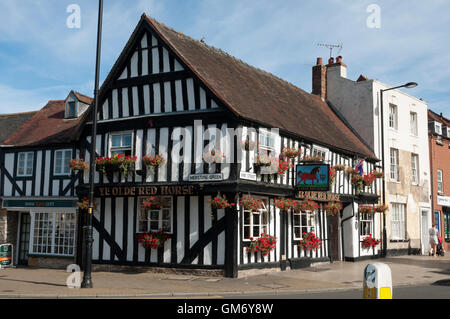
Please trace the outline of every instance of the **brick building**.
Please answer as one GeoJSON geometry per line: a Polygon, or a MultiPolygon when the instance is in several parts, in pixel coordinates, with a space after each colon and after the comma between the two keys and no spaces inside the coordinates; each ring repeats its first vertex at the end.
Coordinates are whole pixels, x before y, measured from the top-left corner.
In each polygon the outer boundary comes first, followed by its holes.
{"type": "Polygon", "coordinates": [[[450,120],[442,115],[429,110],[428,113],[429,137],[430,159],[432,195],[433,220],[437,227],[441,236],[444,240],[444,246],[446,251],[450,251],[450,120]]]}

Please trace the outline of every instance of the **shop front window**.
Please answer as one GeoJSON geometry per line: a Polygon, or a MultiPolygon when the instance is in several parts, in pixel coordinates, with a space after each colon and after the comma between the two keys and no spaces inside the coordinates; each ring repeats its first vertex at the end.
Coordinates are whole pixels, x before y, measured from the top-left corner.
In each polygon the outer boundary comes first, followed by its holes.
{"type": "Polygon", "coordinates": [[[172,197],[162,197],[160,203],[161,201],[161,207],[156,209],[157,208],[151,208],[141,207],[138,224],[140,225],[138,231],[142,233],[152,232],[156,232],[162,230],[167,233],[172,233],[172,197]]]}
{"type": "Polygon", "coordinates": [[[30,245],[31,249],[31,253],[37,254],[52,255],[73,256],[75,247],[76,219],[75,213],[58,213],[40,212],[32,214],[32,232],[33,232],[30,245]]]}

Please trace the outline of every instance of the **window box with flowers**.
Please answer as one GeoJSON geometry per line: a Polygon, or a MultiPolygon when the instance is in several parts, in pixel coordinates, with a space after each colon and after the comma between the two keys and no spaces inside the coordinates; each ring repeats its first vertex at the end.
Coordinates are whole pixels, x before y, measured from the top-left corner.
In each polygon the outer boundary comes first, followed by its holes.
{"type": "Polygon", "coordinates": [[[145,198],[142,200],[142,205],[144,208],[153,209],[159,209],[162,207],[162,203],[160,197],[154,196],[150,196],[145,198]]]}
{"type": "Polygon", "coordinates": [[[367,236],[363,237],[361,244],[361,246],[363,249],[367,249],[374,248],[379,244],[380,244],[380,240],[373,238],[371,234],[370,234],[367,236]]]}
{"type": "Polygon", "coordinates": [[[142,244],[144,248],[149,249],[157,249],[161,247],[164,247],[164,243],[169,239],[171,238],[170,234],[167,233],[162,230],[156,231],[158,232],[140,233],[136,234],[137,241],[142,244]]]}
{"type": "Polygon", "coordinates": [[[116,154],[111,157],[101,157],[96,159],[96,169],[102,173],[102,174],[106,175],[110,182],[112,182],[114,173],[119,172],[123,174],[126,179],[130,171],[134,170],[135,165],[137,157],[129,155],[127,157],[123,154],[116,154]]]}
{"type": "Polygon", "coordinates": [[[276,237],[270,235],[265,233],[263,233],[256,239],[250,237],[251,242],[250,243],[248,247],[246,247],[246,252],[254,253],[256,252],[260,252],[262,257],[265,257],[269,255],[272,250],[276,247],[277,240],[276,237]]]}
{"type": "Polygon", "coordinates": [[[329,216],[337,216],[337,214],[341,211],[343,207],[342,203],[338,201],[333,201],[335,202],[328,202],[328,203],[324,205],[324,209],[329,216]]]}
{"type": "Polygon", "coordinates": [[[288,170],[294,166],[289,160],[280,160],[282,159],[278,160],[278,169],[277,174],[281,177],[283,177],[288,170]]]}

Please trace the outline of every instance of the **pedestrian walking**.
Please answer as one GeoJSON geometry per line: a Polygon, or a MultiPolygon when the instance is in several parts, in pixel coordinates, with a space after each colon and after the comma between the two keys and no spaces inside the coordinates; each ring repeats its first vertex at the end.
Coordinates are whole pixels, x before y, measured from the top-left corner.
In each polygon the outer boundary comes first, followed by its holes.
{"type": "Polygon", "coordinates": [[[429,238],[431,247],[430,254],[431,255],[435,257],[436,257],[436,247],[438,243],[438,237],[437,239],[438,233],[438,231],[435,224],[433,222],[432,227],[429,231],[429,238]]]}

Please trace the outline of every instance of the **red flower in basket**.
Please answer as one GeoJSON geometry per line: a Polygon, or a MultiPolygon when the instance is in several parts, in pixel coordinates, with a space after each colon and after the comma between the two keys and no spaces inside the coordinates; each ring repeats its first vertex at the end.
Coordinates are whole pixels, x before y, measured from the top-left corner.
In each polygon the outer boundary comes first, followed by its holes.
{"type": "Polygon", "coordinates": [[[312,251],[312,250],[316,251],[320,248],[322,243],[321,242],[320,238],[316,236],[314,232],[311,232],[307,233],[303,233],[303,238],[304,239],[300,240],[299,247],[302,249],[312,251]]]}
{"type": "Polygon", "coordinates": [[[379,244],[380,244],[380,240],[373,238],[371,234],[369,234],[369,235],[363,238],[361,245],[363,249],[368,249],[373,248],[379,244]]]}
{"type": "Polygon", "coordinates": [[[260,237],[253,241],[253,237],[250,237],[251,242],[249,246],[249,247],[246,248],[246,252],[261,252],[262,257],[263,256],[267,256],[270,252],[270,251],[276,247],[276,243],[277,241],[276,237],[263,233],[260,237]]]}

